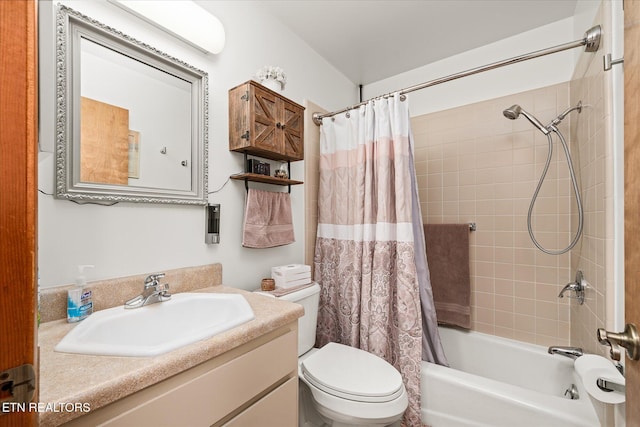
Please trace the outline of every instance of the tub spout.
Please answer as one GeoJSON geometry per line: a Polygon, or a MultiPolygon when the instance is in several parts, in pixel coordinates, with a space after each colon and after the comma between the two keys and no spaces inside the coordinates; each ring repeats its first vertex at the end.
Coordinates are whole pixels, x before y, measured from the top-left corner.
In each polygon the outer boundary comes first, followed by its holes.
{"type": "Polygon", "coordinates": [[[556,346],[551,346],[547,349],[549,354],[557,354],[574,359],[576,359],[584,354],[583,349],[578,347],[556,346]]]}

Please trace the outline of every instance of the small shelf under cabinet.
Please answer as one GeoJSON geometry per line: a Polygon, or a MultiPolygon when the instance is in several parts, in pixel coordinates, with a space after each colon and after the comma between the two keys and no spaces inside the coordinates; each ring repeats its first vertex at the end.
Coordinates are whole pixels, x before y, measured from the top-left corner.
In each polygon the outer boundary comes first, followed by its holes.
{"type": "Polygon", "coordinates": [[[272,177],[270,176],[252,173],[241,173],[239,174],[231,175],[230,178],[236,180],[246,180],[255,182],[259,182],[269,184],[286,186],[289,185],[296,185],[303,184],[303,182],[295,180],[280,178],[272,177]]]}

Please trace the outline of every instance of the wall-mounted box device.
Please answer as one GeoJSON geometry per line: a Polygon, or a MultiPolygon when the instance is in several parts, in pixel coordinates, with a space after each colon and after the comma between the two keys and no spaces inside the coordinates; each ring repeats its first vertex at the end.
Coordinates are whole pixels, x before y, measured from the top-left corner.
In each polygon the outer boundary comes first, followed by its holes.
{"type": "Polygon", "coordinates": [[[214,205],[206,205],[205,222],[205,244],[218,244],[220,241],[220,207],[219,203],[214,205]]]}

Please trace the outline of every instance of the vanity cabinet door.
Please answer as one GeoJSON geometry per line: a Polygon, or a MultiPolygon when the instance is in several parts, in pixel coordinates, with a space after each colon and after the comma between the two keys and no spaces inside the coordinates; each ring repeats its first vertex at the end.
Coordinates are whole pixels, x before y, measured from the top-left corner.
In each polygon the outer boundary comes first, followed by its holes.
{"type": "Polygon", "coordinates": [[[85,427],[89,426],[112,427],[153,426],[237,426],[296,427],[298,418],[297,377],[298,362],[297,355],[297,323],[292,323],[269,333],[183,372],[69,422],[64,427],[85,427]]]}
{"type": "Polygon", "coordinates": [[[224,427],[268,426],[279,427],[296,427],[298,424],[298,413],[297,409],[298,401],[298,378],[291,378],[279,387],[268,394],[257,402],[224,425],[224,427]]]}

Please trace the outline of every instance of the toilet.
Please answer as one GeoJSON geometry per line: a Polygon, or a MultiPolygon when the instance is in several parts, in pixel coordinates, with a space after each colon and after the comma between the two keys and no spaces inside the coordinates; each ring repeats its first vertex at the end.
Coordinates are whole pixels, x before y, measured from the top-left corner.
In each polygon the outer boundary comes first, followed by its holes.
{"type": "Polygon", "coordinates": [[[408,399],[401,375],[393,366],[381,358],[365,351],[337,343],[329,343],[320,349],[314,348],[320,288],[316,282],[312,286],[284,295],[279,298],[304,305],[305,313],[299,320],[298,358],[299,374],[299,427],[386,426],[398,426],[408,404],[408,399]]]}

